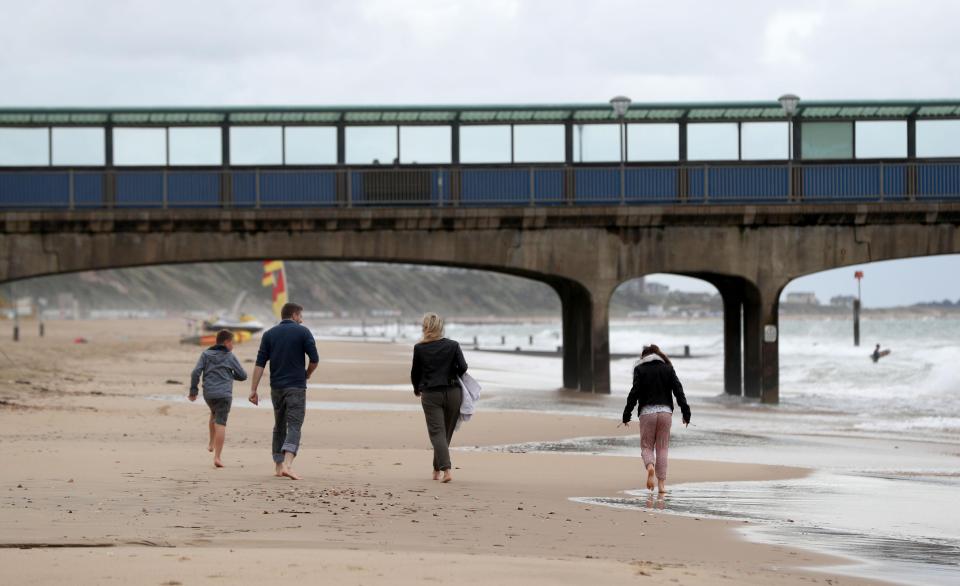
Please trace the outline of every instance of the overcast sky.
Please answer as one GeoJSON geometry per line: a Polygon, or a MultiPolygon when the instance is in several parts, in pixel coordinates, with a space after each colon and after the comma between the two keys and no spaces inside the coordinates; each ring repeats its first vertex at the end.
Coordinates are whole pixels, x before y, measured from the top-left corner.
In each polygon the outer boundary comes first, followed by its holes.
{"type": "MultiPolygon", "coordinates": [[[[385,104],[567,102],[602,102],[619,93],[638,101],[767,100],[789,91],[807,99],[960,98],[960,46],[957,42],[960,2],[953,0],[672,1],[456,0],[251,1],[167,0],[163,2],[0,0],[0,106],[125,105],[385,104]]],[[[960,298],[960,259],[944,257],[921,263],[896,265],[911,285],[899,279],[875,299],[878,304],[907,303],[922,299],[960,298]]],[[[849,285],[844,274],[809,282],[825,295],[849,285]]]]}

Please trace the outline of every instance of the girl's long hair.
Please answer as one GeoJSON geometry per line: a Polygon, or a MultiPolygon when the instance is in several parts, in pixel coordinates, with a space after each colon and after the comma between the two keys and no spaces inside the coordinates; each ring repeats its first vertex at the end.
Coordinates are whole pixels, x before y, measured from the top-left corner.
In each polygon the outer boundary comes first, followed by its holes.
{"type": "Polygon", "coordinates": [[[651,345],[644,346],[641,353],[641,359],[642,359],[652,354],[655,354],[661,358],[668,365],[672,364],[668,357],[658,346],[654,344],[649,344],[651,345]]]}
{"type": "Polygon", "coordinates": [[[444,329],[444,321],[442,317],[436,313],[431,312],[424,314],[422,322],[422,337],[420,342],[431,342],[442,338],[444,329]]]}

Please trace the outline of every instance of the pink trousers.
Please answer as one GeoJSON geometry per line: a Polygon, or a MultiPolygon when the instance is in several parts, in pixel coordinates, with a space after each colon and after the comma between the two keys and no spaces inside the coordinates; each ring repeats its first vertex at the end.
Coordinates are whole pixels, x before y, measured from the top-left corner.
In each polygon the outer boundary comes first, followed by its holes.
{"type": "Polygon", "coordinates": [[[665,480],[667,473],[669,441],[673,414],[668,412],[640,415],[639,422],[641,437],[641,453],[645,468],[653,463],[658,480],[665,480]]]}

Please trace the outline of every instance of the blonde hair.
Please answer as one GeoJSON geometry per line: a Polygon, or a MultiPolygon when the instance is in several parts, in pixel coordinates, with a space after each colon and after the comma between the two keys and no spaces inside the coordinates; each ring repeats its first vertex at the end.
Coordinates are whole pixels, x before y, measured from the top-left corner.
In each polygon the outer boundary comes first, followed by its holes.
{"type": "Polygon", "coordinates": [[[431,312],[424,314],[422,322],[422,337],[420,342],[429,342],[437,340],[443,337],[444,321],[442,317],[436,313],[431,312]]]}

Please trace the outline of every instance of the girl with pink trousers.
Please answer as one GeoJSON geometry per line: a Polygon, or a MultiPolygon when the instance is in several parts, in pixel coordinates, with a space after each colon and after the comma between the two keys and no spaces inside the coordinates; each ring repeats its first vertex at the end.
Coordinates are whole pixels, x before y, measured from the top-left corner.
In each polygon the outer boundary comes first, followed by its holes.
{"type": "Polygon", "coordinates": [[[633,385],[629,394],[622,418],[622,425],[629,425],[634,407],[638,408],[641,437],[641,453],[647,472],[647,489],[653,491],[655,477],[660,495],[666,493],[666,482],[670,433],[674,408],[674,395],[681,410],[684,426],[690,423],[691,411],[685,397],[682,386],[668,357],[654,344],[643,348],[640,360],[635,367],[633,375],[633,385]]]}

